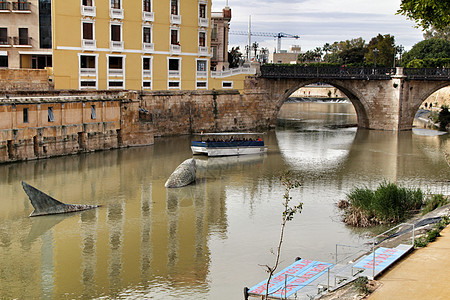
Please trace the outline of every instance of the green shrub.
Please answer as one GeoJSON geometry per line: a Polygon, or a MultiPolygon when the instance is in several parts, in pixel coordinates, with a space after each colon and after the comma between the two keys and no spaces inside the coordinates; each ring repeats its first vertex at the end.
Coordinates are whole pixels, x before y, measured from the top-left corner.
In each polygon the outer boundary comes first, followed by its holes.
{"type": "Polygon", "coordinates": [[[355,280],[354,285],[360,294],[367,294],[369,290],[368,290],[367,286],[368,282],[368,278],[365,276],[360,276],[355,280]]]}

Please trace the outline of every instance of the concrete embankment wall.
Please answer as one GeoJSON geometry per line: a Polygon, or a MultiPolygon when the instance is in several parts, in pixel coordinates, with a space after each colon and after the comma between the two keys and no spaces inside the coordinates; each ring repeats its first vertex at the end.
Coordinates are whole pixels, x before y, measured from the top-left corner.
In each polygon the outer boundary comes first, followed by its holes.
{"type": "Polygon", "coordinates": [[[247,90],[242,94],[237,90],[211,90],[209,91],[159,91],[149,92],[127,91],[103,91],[89,92],[77,91],[25,92],[10,94],[8,98],[0,96],[0,163],[42,158],[132,146],[153,144],[153,136],[170,136],[202,132],[212,132],[262,130],[275,125],[277,109],[266,93],[259,90],[247,90]]]}
{"type": "Polygon", "coordinates": [[[242,131],[251,130],[263,130],[276,123],[276,112],[275,103],[267,98],[267,94],[254,90],[241,94],[236,90],[211,90],[207,91],[188,91],[170,92],[166,91],[156,92],[147,92],[142,95],[142,108],[149,112],[140,116],[151,122],[153,127],[155,136],[167,136],[194,133],[203,131],[208,132],[242,131]]]}
{"type": "Polygon", "coordinates": [[[104,92],[80,93],[58,91],[54,93],[48,92],[41,94],[35,92],[12,94],[7,98],[0,98],[0,163],[42,158],[123,147],[138,145],[147,145],[153,143],[153,135],[150,124],[140,121],[138,112],[140,104],[135,93],[104,92]]]}

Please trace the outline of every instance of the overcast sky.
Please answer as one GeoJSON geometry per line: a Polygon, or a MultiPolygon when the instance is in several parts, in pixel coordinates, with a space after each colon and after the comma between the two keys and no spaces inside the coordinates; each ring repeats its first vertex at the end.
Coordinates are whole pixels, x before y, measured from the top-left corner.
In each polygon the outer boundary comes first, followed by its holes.
{"type": "MultiPolygon", "coordinates": [[[[300,36],[300,39],[282,39],[282,49],[288,50],[290,45],[297,44],[301,46],[303,51],[321,47],[327,43],[361,37],[367,42],[379,33],[383,35],[390,34],[394,36],[397,45],[403,45],[407,51],[415,44],[423,39],[422,31],[414,27],[414,22],[401,15],[394,15],[400,6],[401,0],[283,0],[279,1],[259,0],[229,0],[229,5],[232,10],[231,31],[247,31],[249,16],[251,14],[252,24],[252,32],[261,32],[274,33],[283,32],[300,36]]],[[[267,47],[272,54],[277,42],[271,37],[252,37],[252,42],[257,41],[261,47],[267,47]]],[[[247,36],[231,35],[229,47],[240,45],[241,47],[247,44],[247,36]]],[[[212,11],[221,11],[226,4],[226,0],[212,0],[212,11]]]]}

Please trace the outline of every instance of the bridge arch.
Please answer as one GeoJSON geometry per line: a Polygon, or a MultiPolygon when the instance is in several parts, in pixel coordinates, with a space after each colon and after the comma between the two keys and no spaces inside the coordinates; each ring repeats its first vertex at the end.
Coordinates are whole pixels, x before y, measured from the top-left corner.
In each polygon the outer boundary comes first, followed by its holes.
{"type": "Polygon", "coordinates": [[[298,79],[296,80],[291,80],[284,92],[276,100],[277,114],[287,99],[297,90],[307,85],[320,82],[323,83],[328,84],[340,90],[350,101],[353,105],[355,109],[358,123],[358,127],[363,128],[369,128],[369,121],[367,109],[366,101],[363,94],[352,84],[348,81],[337,80],[329,79],[312,79],[306,80],[298,79]]]}
{"type": "Polygon", "coordinates": [[[409,82],[405,87],[405,91],[407,94],[405,98],[410,100],[408,105],[408,101],[405,101],[405,105],[402,109],[403,113],[402,114],[403,120],[402,122],[406,128],[412,128],[415,116],[421,105],[432,95],[443,88],[450,86],[450,81],[430,81],[428,82],[409,82]]]}

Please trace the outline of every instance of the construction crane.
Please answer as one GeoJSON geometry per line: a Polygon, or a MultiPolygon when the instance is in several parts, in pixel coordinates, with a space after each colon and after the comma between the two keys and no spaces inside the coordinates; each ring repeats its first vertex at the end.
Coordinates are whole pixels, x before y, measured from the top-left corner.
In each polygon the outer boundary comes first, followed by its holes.
{"type": "Polygon", "coordinates": [[[251,33],[244,31],[230,31],[229,34],[234,35],[246,35],[257,36],[268,37],[272,37],[277,39],[277,50],[278,54],[281,50],[281,38],[291,38],[298,39],[301,37],[298,35],[294,35],[282,32],[276,33],[255,32],[249,32],[251,33]]]}

